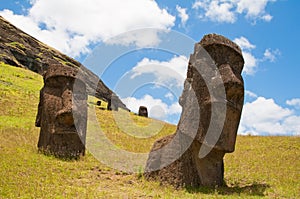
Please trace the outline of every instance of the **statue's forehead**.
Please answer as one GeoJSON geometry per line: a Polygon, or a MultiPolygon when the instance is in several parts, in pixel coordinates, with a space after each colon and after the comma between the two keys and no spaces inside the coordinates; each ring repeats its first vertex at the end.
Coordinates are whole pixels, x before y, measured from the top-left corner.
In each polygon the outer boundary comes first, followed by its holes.
{"type": "MultiPolygon", "coordinates": [[[[67,83],[75,84],[73,83],[76,82],[76,84],[82,88],[84,87],[85,83],[83,76],[80,72],[78,68],[66,66],[59,64],[54,64],[49,66],[45,74],[44,75],[44,80],[45,86],[49,86],[49,84],[53,83],[57,83],[57,84],[61,83],[62,84],[61,86],[65,85],[67,83]]],[[[59,85],[55,86],[58,87],[58,86],[59,85]]]]}
{"type": "Polygon", "coordinates": [[[226,47],[230,48],[235,51],[241,56],[242,56],[242,52],[240,47],[236,44],[227,38],[221,35],[213,34],[208,34],[207,36],[206,34],[200,42],[201,46],[205,48],[209,46],[218,45],[226,46],[226,47]]]}
{"type": "Polygon", "coordinates": [[[45,78],[45,83],[54,81],[55,82],[63,82],[61,81],[71,82],[75,80],[76,78],[68,76],[64,76],[56,75],[55,76],[51,76],[46,79],[45,78]]]}

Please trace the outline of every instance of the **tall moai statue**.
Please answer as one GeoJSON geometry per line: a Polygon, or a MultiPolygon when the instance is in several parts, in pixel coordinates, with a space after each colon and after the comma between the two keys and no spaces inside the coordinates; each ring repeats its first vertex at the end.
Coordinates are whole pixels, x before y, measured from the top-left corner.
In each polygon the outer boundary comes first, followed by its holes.
{"type": "Polygon", "coordinates": [[[36,119],[36,126],[41,127],[38,145],[39,150],[63,158],[78,158],[85,154],[85,145],[87,122],[87,95],[85,83],[77,68],[70,67],[57,64],[49,66],[46,73],[44,75],[44,85],[40,92],[40,99],[38,107],[38,113],[36,119]]]}
{"type": "Polygon", "coordinates": [[[226,153],[234,152],[237,132],[240,120],[244,99],[244,85],[241,73],[244,65],[244,61],[240,47],[228,39],[220,35],[214,34],[210,34],[204,36],[200,43],[195,44],[194,52],[190,57],[188,66],[187,77],[184,84],[184,89],[179,101],[182,108],[182,114],[175,134],[163,138],[155,142],[148,157],[144,175],[146,179],[159,181],[163,184],[171,184],[177,188],[187,186],[195,187],[204,186],[219,186],[223,185],[224,177],[224,167],[223,158],[226,153]]]}

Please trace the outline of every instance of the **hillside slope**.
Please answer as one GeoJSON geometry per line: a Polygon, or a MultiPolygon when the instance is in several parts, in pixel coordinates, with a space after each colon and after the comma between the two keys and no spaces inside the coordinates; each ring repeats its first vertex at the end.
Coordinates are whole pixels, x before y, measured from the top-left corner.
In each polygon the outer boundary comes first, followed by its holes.
{"type": "MultiPolygon", "coordinates": [[[[227,187],[206,188],[174,190],[172,187],[162,186],[158,183],[145,181],[140,174],[130,174],[110,168],[98,161],[88,152],[84,158],[78,161],[66,161],[39,154],[36,147],[39,133],[39,128],[34,127],[34,123],[36,114],[39,95],[39,90],[43,85],[41,76],[30,71],[0,63],[0,189],[0,198],[190,198],[259,198],[263,197],[272,198],[300,198],[299,188],[300,184],[300,137],[264,137],[238,136],[235,153],[225,155],[225,180],[227,187]]],[[[176,127],[172,125],[166,124],[158,136],[148,140],[133,138],[123,133],[113,121],[112,111],[97,109],[97,116],[103,130],[111,141],[121,148],[136,152],[144,152],[149,151],[152,144],[157,138],[174,132],[176,127]]],[[[147,125],[152,119],[139,117],[132,114],[133,121],[139,125],[147,125]]],[[[90,101],[89,106],[93,106],[94,102],[90,101]]]]}
{"type": "MultiPolygon", "coordinates": [[[[79,68],[81,69],[87,78],[85,78],[87,82],[87,88],[89,93],[99,98],[109,101],[113,93],[103,82],[99,77],[77,61],[69,57],[58,51],[53,48],[46,45],[16,27],[0,16],[0,61],[10,65],[28,69],[34,72],[38,73],[42,75],[47,69],[50,64],[60,63],[61,64],[79,68]]],[[[119,107],[128,110],[118,97],[116,100],[119,107]]]]}

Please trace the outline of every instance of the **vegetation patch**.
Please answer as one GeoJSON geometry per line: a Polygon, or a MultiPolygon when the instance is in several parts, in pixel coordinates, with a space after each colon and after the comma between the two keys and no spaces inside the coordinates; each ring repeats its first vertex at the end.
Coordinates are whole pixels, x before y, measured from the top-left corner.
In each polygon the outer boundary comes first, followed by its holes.
{"type": "Polygon", "coordinates": [[[65,61],[62,59],[56,56],[54,56],[52,57],[60,63],[64,65],[65,65],[77,68],[78,67],[74,64],[70,62],[66,61],[65,61]]]}
{"type": "MultiPolygon", "coordinates": [[[[228,186],[209,188],[204,187],[196,189],[189,188],[176,190],[169,186],[161,186],[156,182],[149,182],[143,179],[141,173],[131,174],[116,170],[108,167],[96,159],[88,151],[86,156],[77,161],[62,160],[38,153],[37,144],[40,129],[34,126],[39,98],[39,91],[43,85],[41,76],[30,71],[0,63],[0,187],[0,198],[259,198],[263,197],[274,198],[300,198],[299,188],[300,184],[300,137],[272,137],[238,136],[235,153],[225,155],[225,181],[228,186]]],[[[96,109],[96,114],[101,127],[107,137],[116,145],[125,150],[136,152],[145,152],[149,151],[154,141],[159,138],[175,132],[176,126],[147,118],[137,116],[131,113],[129,115],[133,125],[124,132],[114,120],[116,112],[104,110],[107,106],[103,101],[100,107],[96,105],[96,98],[90,97],[89,106],[96,109]],[[148,138],[139,138],[139,136],[147,136],[147,132],[133,132],[156,122],[163,126],[155,135],[148,138]]]]}
{"type": "Polygon", "coordinates": [[[14,42],[7,43],[7,45],[11,46],[12,47],[24,50],[26,49],[24,45],[24,44],[14,41],[14,42]]]}

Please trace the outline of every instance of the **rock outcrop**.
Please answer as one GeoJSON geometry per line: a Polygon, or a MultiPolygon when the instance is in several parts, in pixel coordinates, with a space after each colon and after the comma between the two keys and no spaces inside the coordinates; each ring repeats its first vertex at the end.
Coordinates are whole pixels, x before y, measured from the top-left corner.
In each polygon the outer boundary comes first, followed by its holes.
{"type": "Polygon", "coordinates": [[[194,54],[190,56],[187,75],[184,86],[184,90],[180,98],[179,102],[183,109],[176,133],[156,141],[150,153],[145,170],[145,178],[151,180],[157,180],[163,183],[174,185],[176,188],[186,186],[198,187],[201,186],[219,186],[223,184],[224,168],[223,158],[226,153],[233,152],[235,148],[235,142],[243,105],[244,95],[244,86],[241,74],[244,62],[240,48],[235,43],[220,35],[210,34],[203,37],[200,43],[195,44],[194,54]]]}
{"type": "MultiPolygon", "coordinates": [[[[97,97],[106,101],[110,101],[113,94],[115,95],[103,82],[99,77],[77,61],[61,53],[53,48],[46,45],[16,27],[0,16],[0,62],[3,62],[13,66],[19,67],[26,68],[42,75],[46,72],[49,65],[56,64],[63,64],[61,65],[77,68],[79,68],[86,77],[85,79],[87,86],[87,90],[88,94],[97,97]]],[[[115,102],[119,108],[124,108],[122,109],[128,110],[125,105],[118,97],[115,102]]]]}

